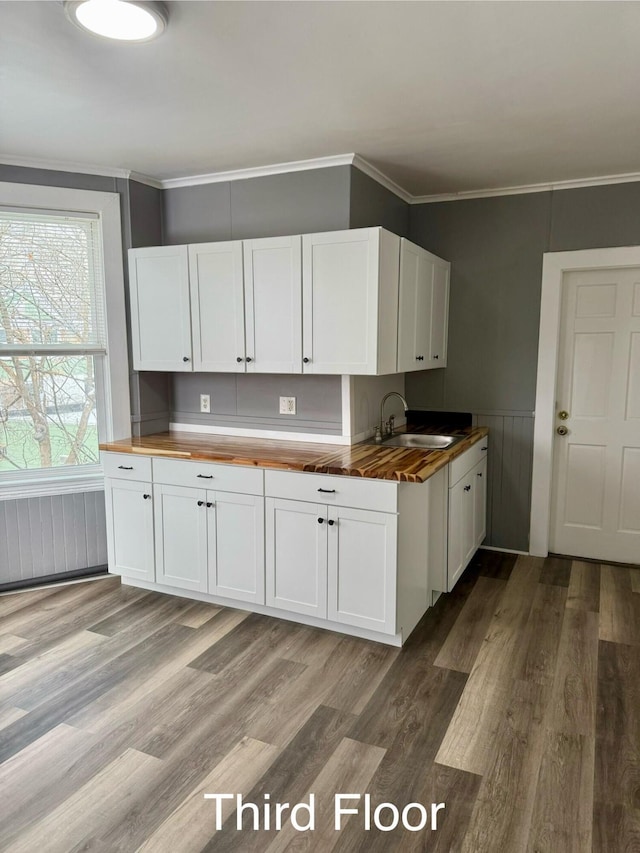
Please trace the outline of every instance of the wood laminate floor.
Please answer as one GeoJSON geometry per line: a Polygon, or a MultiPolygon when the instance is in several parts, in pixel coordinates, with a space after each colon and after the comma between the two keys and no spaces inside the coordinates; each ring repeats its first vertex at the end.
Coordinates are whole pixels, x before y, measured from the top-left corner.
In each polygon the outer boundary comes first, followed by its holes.
{"type": "Polygon", "coordinates": [[[431,608],[402,651],[266,617],[124,587],[114,578],[0,597],[0,851],[59,853],[138,851],[165,853],[311,851],[459,851],[463,853],[629,853],[640,850],[640,571],[549,557],[545,560],[480,551],[454,591],[431,608]],[[334,793],[368,793],[375,804],[442,803],[437,831],[365,831],[362,814],[350,816],[339,833],[333,829],[334,793]],[[316,794],[316,831],[299,834],[287,823],[281,831],[237,830],[233,806],[225,809],[222,828],[216,832],[215,805],[203,793],[242,793],[246,801],[296,803],[316,794]]]}

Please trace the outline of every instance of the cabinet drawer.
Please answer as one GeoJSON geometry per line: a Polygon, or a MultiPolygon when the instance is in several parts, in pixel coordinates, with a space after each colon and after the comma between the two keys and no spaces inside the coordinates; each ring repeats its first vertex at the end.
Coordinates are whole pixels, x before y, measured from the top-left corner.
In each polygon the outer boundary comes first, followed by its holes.
{"type": "Polygon", "coordinates": [[[151,481],[151,459],[146,456],[141,456],[136,454],[104,452],[101,455],[105,477],[141,481],[151,481]]]}
{"type": "Polygon", "coordinates": [[[265,471],[265,494],[273,497],[372,510],[395,513],[397,509],[397,484],[393,483],[368,479],[308,473],[276,471],[265,471]]]}
{"type": "Polygon", "coordinates": [[[215,463],[159,458],[153,458],[153,477],[154,483],[160,483],[192,487],[200,487],[214,490],[259,495],[263,495],[263,470],[251,467],[222,465],[215,463]]]}
{"type": "Polygon", "coordinates": [[[453,487],[457,482],[487,456],[488,441],[488,437],[484,436],[470,448],[450,463],[449,468],[449,488],[453,487]]]}

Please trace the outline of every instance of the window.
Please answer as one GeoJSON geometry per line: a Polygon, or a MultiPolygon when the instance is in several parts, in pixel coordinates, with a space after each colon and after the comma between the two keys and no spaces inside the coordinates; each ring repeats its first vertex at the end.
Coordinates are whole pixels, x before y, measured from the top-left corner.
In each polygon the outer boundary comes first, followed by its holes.
{"type": "Polygon", "coordinates": [[[102,486],[98,441],[129,435],[128,392],[121,256],[118,208],[113,206],[113,195],[51,188],[23,187],[21,195],[31,196],[40,189],[44,196],[59,195],[65,202],[64,210],[5,204],[5,188],[21,186],[0,184],[0,487],[4,497],[94,489],[102,486]],[[114,239],[117,212],[117,245],[107,247],[108,238],[114,239]],[[68,209],[72,201],[85,202],[76,210],[68,209]],[[105,228],[105,211],[111,212],[110,227],[105,228]],[[109,326],[116,326],[116,333],[108,335],[109,326]],[[107,249],[113,255],[105,264],[107,249]]]}

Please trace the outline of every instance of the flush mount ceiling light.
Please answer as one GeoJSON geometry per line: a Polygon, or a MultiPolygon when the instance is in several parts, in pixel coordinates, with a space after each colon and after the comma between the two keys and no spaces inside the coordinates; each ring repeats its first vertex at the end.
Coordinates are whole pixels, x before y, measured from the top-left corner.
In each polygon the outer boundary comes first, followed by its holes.
{"type": "Polygon", "coordinates": [[[67,16],[75,25],[84,30],[104,38],[132,42],[144,42],[159,37],[167,25],[167,11],[160,2],[145,2],[141,0],[66,0],[64,5],[67,16]]]}

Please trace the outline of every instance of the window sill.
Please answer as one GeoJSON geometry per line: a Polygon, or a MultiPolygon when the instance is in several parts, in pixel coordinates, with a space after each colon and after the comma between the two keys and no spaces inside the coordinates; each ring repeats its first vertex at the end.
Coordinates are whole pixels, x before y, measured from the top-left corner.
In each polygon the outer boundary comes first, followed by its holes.
{"type": "Polygon", "coordinates": [[[91,471],[82,473],[49,474],[44,475],[40,472],[34,477],[35,471],[30,477],[28,472],[23,472],[17,476],[13,473],[6,475],[0,475],[0,500],[16,500],[29,498],[99,491],[104,490],[104,478],[99,466],[92,466],[91,471]]]}

